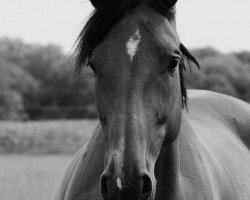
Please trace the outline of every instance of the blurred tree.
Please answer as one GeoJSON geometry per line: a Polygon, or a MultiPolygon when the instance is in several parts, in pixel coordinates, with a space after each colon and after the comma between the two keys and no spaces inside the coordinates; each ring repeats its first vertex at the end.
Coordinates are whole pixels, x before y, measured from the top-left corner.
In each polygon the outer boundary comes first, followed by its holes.
{"type": "Polygon", "coordinates": [[[27,114],[25,113],[23,105],[23,101],[22,97],[19,92],[8,90],[2,90],[1,88],[0,93],[0,120],[16,120],[25,119],[27,118],[27,114]]]}
{"type": "Polygon", "coordinates": [[[206,48],[197,49],[192,51],[194,55],[200,59],[201,60],[206,59],[210,57],[220,56],[221,54],[221,53],[214,49],[210,47],[206,47],[206,48]]]}
{"type": "Polygon", "coordinates": [[[27,73],[19,66],[8,61],[0,56],[0,103],[1,109],[0,111],[1,119],[15,119],[15,120],[19,118],[23,119],[27,117],[24,107],[24,99],[23,97],[30,93],[33,93],[38,90],[39,86],[38,82],[31,76],[27,73]]]}
{"type": "Polygon", "coordinates": [[[242,52],[233,54],[243,63],[248,64],[250,65],[250,52],[244,51],[242,52]]]}
{"type": "Polygon", "coordinates": [[[1,84],[13,88],[22,96],[22,102],[26,112],[31,119],[48,118],[69,118],[96,117],[95,104],[92,78],[89,72],[83,73],[80,76],[78,80],[78,86],[76,92],[76,97],[74,100],[74,90],[73,86],[74,78],[74,62],[62,52],[61,48],[55,45],[40,46],[38,45],[29,45],[25,44],[20,40],[11,40],[7,38],[0,40],[0,56],[2,61],[1,70],[6,72],[1,74],[1,84]],[[10,68],[10,64],[16,66],[10,68]],[[8,72],[9,76],[5,76],[8,72]]]}
{"type": "Polygon", "coordinates": [[[0,56],[0,88],[10,89],[13,90],[17,91],[23,95],[30,92],[35,92],[39,87],[39,82],[36,80],[28,73],[19,66],[5,59],[0,56]]]}
{"type": "MultiPolygon", "coordinates": [[[[198,58],[200,62],[201,66],[201,70],[195,70],[191,73],[187,73],[187,84],[189,88],[203,89],[210,90],[230,95],[236,97],[240,98],[246,101],[250,101],[249,95],[250,79],[250,65],[243,63],[242,59],[239,59],[235,54],[231,54],[225,55],[218,52],[214,50],[209,48],[199,49],[194,51],[194,53],[198,58]]],[[[247,61],[246,57],[244,57],[244,61],[247,61]]],[[[246,52],[244,55],[248,55],[246,52]]]]}

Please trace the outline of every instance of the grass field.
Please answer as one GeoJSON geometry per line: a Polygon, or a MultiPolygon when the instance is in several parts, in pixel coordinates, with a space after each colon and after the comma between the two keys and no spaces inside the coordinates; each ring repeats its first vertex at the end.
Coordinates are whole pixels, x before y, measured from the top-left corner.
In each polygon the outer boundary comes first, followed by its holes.
{"type": "Polygon", "coordinates": [[[57,121],[36,121],[20,122],[4,121],[0,121],[0,153],[4,153],[45,154],[72,154],[76,152],[78,148],[88,141],[95,128],[97,124],[97,120],[59,120],[57,121]]]}
{"type": "Polygon", "coordinates": [[[50,156],[49,155],[45,156],[19,155],[0,155],[0,199],[3,200],[50,200],[53,193],[56,185],[63,172],[71,158],[71,156],[56,155],[50,156]]]}
{"type": "Polygon", "coordinates": [[[61,121],[48,121],[26,122],[12,122],[0,121],[0,200],[50,200],[55,188],[55,187],[68,163],[73,155],[82,145],[88,141],[95,128],[97,121],[95,120],[65,120],[61,121]]]}

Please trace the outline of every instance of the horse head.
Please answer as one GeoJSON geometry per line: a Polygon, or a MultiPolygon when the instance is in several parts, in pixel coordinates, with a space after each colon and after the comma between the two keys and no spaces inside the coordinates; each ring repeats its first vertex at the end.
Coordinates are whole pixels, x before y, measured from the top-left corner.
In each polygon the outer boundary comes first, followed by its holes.
{"type": "Polygon", "coordinates": [[[107,1],[91,0],[92,4],[96,8],[80,35],[78,49],[77,69],[79,72],[84,65],[90,66],[95,75],[95,81],[96,101],[98,114],[106,141],[104,170],[101,177],[101,192],[104,199],[154,199],[156,184],[154,172],[155,165],[162,146],[172,143],[177,137],[180,129],[182,110],[186,103],[186,91],[184,85],[183,71],[185,70],[183,56],[189,57],[192,61],[197,62],[180,42],[176,29],[175,12],[175,6],[176,0],[154,0],[150,1],[142,0],[111,0],[107,1]]]}

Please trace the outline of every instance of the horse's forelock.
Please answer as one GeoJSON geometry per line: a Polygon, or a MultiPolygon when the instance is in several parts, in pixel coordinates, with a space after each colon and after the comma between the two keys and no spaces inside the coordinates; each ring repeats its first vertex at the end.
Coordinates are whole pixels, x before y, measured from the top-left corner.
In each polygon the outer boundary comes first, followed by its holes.
{"type": "Polygon", "coordinates": [[[80,33],[77,39],[77,47],[75,52],[77,57],[76,58],[76,75],[78,75],[83,67],[87,65],[87,60],[92,51],[104,38],[114,25],[118,23],[124,16],[127,12],[132,10],[143,4],[147,4],[153,8],[159,13],[165,16],[172,16],[175,14],[174,9],[170,8],[177,2],[174,0],[132,0],[134,1],[128,0],[106,0],[106,2],[103,0],[101,4],[99,0],[91,0],[92,4],[98,8],[94,10],[86,24],[80,33]]]}

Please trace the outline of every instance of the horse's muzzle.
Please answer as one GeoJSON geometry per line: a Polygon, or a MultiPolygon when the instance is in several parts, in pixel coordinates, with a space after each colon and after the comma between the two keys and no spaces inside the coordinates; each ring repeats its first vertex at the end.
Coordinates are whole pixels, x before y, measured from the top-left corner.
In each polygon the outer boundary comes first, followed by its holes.
{"type": "Polygon", "coordinates": [[[122,180],[118,177],[111,176],[106,173],[103,173],[101,177],[101,193],[104,199],[107,200],[147,200],[151,197],[152,193],[152,182],[150,176],[146,173],[141,173],[139,176],[138,174],[129,178],[126,180],[122,180]]]}

